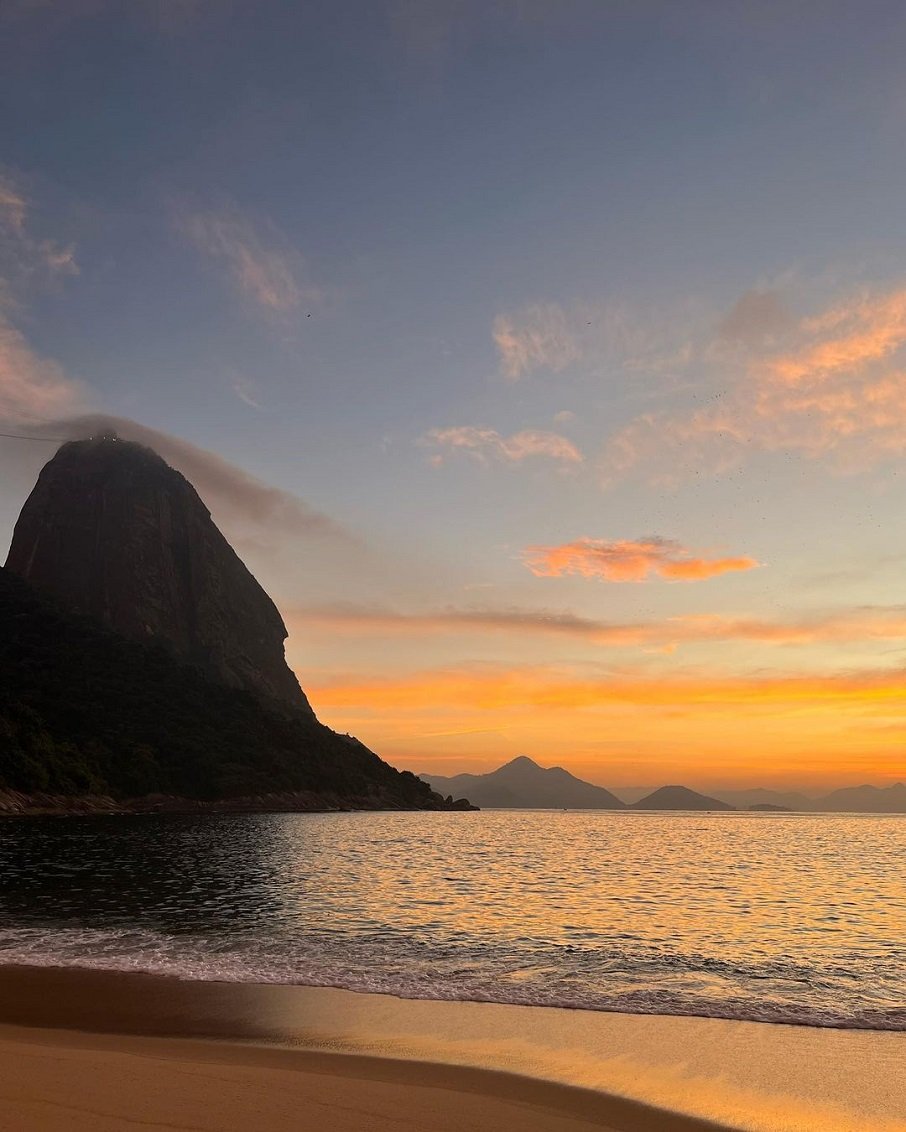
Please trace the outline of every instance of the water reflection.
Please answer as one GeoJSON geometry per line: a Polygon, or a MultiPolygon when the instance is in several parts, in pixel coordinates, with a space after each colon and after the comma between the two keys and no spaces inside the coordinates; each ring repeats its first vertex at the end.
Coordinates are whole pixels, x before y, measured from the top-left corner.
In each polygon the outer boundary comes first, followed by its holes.
{"type": "Polygon", "coordinates": [[[685,815],[486,811],[479,814],[358,814],[92,818],[6,822],[0,825],[0,942],[9,958],[165,970],[193,977],[319,983],[442,997],[468,997],[657,1012],[695,1013],[888,1027],[906,1026],[906,883],[906,819],[836,815],[685,815]]]}

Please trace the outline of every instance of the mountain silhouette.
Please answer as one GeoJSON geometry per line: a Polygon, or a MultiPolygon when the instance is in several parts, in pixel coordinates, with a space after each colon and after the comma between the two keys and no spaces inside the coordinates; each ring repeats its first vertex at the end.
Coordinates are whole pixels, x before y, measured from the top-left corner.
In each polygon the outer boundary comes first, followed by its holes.
{"type": "Polygon", "coordinates": [[[468,797],[477,806],[494,808],[556,808],[621,810],[627,807],[613,794],[604,788],[581,780],[560,767],[544,768],[526,756],[520,756],[488,774],[462,774],[451,777],[438,776],[432,773],[423,773],[420,777],[441,793],[468,797]]]}
{"type": "Polygon", "coordinates": [[[42,472],[16,526],[8,567],[0,570],[0,813],[69,808],[100,809],[464,809],[470,804],[442,798],[410,772],[398,772],[353,737],[336,734],[318,721],[283,656],[285,629],[275,606],[228,545],[190,484],[147,448],[108,437],[64,445],[42,472]]]}
{"type": "Polygon", "coordinates": [[[16,523],[6,567],[72,612],[93,616],[127,638],[164,645],[179,658],[205,670],[222,683],[255,692],[310,712],[308,702],[283,656],[287,632],[278,610],[213,522],[209,512],[190,483],[150,448],[109,435],[64,444],[45,466],[16,523]]]}
{"type": "Polygon", "coordinates": [[[883,814],[888,813],[906,813],[906,784],[900,782],[885,788],[867,785],[839,789],[811,801],[809,809],[817,811],[854,812],[883,814]]]}
{"type": "Polygon", "coordinates": [[[697,792],[680,785],[668,785],[658,789],[633,804],[631,808],[641,810],[670,810],[703,811],[714,810],[729,811],[735,809],[730,804],[697,792]]]}

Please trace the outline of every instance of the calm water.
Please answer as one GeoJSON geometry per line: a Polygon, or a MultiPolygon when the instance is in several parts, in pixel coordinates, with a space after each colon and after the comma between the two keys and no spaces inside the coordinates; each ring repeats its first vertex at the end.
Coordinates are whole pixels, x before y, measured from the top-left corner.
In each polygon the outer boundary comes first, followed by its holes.
{"type": "Polygon", "coordinates": [[[906,817],[808,815],[629,814],[523,811],[464,814],[353,814],[7,820],[0,822],[0,962],[102,967],[167,973],[188,978],[329,985],[415,997],[487,1000],[645,1013],[686,1014],[906,1030],[906,817]]]}

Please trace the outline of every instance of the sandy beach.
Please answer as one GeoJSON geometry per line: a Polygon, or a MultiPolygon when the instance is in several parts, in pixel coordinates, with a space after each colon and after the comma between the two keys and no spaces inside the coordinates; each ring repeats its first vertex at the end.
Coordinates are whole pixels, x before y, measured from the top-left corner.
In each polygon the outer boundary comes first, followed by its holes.
{"type": "Polygon", "coordinates": [[[195,982],[107,972],[8,967],[0,970],[0,1130],[24,1130],[231,1129],[406,1129],[445,1132],[470,1129],[566,1132],[591,1127],[623,1132],[704,1132],[707,1128],[767,1132],[906,1132],[906,1034],[827,1030],[692,1018],[670,1018],[469,1003],[406,1000],[321,988],[195,982]]]}

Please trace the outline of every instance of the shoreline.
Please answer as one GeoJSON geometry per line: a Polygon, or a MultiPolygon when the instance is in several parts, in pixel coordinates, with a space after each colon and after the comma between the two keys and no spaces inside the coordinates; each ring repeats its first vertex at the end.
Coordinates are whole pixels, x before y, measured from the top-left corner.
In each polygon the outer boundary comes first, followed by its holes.
{"type": "MultiPolygon", "coordinates": [[[[19,1080],[16,1065],[46,1063],[41,1088],[47,1089],[47,1065],[90,1062],[93,1082],[123,1073],[136,1078],[216,1062],[233,1082],[259,1083],[269,1074],[283,1075],[281,1088],[321,1095],[332,1114],[328,1128],[347,1128],[335,1111],[337,1090],[397,1107],[424,1102],[437,1118],[422,1111],[412,1128],[455,1129],[463,1098],[480,1097],[487,1119],[471,1108],[469,1127],[553,1129],[566,1119],[571,1127],[604,1127],[619,1132],[702,1132],[727,1129],[841,1132],[906,1132],[902,1098],[906,1093],[906,1034],[887,1031],[826,1030],[701,1018],[609,1014],[495,1004],[417,1000],[316,987],[183,981],[163,976],[66,968],[0,967],[0,1078],[19,1080]],[[432,1090],[450,1093],[458,1094],[454,1112],[444,1115],[432,1090]],[[512,1105],[523,1106],[515,1126],[512,1105]],[[132,1059],[125,1069],[116,1058],[132,1059]]],[[[277,1115],[261,1128],[287,1128],[277,1115]]],[[[228,1122],[210,1128],[240,1127],[228,1122]]]]}
{"type": "Polygon", "coordinates": [[[42,793],[29,794],[0,788],[0,818],[84,817],[170,815],[220,815],[402,812],[406,813],[455,812],[477,812],[479,808],[463,799],[449,801],[439,796],[439,803],[423,807],[382,805],[380,799],[361,797],[346,798],[307,791],[298,791],[206,800],[170,795],[150,795],[126,799],[116,799],[108,795],[65,796],[42,793]]]}

